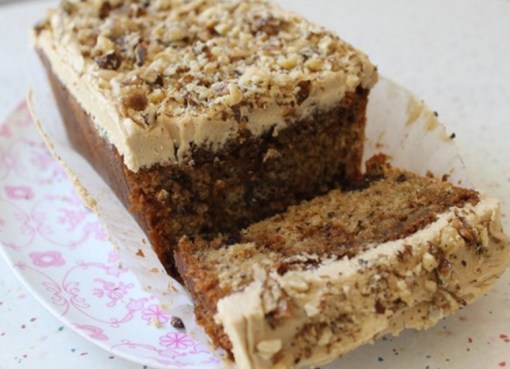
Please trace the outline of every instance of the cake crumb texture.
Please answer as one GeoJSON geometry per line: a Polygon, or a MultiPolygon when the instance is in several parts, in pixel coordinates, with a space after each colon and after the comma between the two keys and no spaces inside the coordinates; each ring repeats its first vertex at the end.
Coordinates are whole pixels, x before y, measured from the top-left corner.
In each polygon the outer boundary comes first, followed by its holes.
{"type": "Polygon", "coordinates": [[[325,363],[389,332],[397,334],[405,328],[423,329],[434,325],[438,320],[482,296],[507,267],[509,259],[509,242],[502,230],[497,202],[473,190],[458,188],[446,182],[390,168],[378,156],[368,164],[368,174],[356,184],[289,208],[286,212],[248,227],[238,235],[225,235],[212,240],[182,238],[175,256],[177,267],[195,302],[197,319],[204,327],[216,345],[225,349],[241,368],[292,368],[325,363]]]}
{"type": "MultiPolygon", "coordinates": [[[[256,263],[268,269],[276,269],[281,273],[315,267],[324,259],[334,259],[351,258],[379,244],[404,238],[420,230],[437,219],[438,215],[453,207],[462,207],[467,204],[476,204],[479,200],[478,192],[472,190],[459,188],[432,178],[419,176],[412,173],[389,168],[382,157],[377,157],[368,162],[368,171],[361,181],[347,185],[344,190],[337,189],[296,206],[292,206],[285,212],[251,225],[236,235],[221,236],[209,242],[197,237],[190,251],[199,263],[197,267],[222,287],[227,287],[228,292],[240,290],[254,279],[252,264],[256,263]]],[[[468,235],[475,234],[467,228],[463,232],[468,235]]],[[[200,278],[206,285],[208,280],[200,278]]]]}

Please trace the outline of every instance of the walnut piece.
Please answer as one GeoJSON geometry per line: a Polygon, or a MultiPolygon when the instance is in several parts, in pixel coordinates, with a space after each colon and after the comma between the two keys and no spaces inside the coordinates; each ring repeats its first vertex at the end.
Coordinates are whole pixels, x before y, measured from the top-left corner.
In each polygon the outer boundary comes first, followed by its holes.
{"type": "Polygon", "coordinates": [[[121,63],[121,59],[118,54],[114,51],[110,51],[110,52],[96,58],[96,62],[99,67],[103,69],[112,70],[116,70],[120,67],[121,63]]]}
{"type": "Polygon", "coordinates": [[[131,109],[135,111],[142,111],[146,108],[148,103],[148,99],[143,95],[137,92],[133,92],[129,94],[128,94],[122,98],[122,102],[123,106],[126,110],[131,109]]]}
{"type": "Polygon", "coordinates": [[[138,44],[136,48],[135,49],[136,65],[139,66],[143,65],[147,54],[147,47],[146,43],[142,42],[143,43],[138,44]]]}
{"type": "Polygon", "coordinates": [[[311,82],[309,81],[303,81],[298,84],[299,90],[296,96],[296,100],[298,104],[299,105],[300,105],[308,98],[310,94],[311,82]]]}
{"type": "Polygon", "coordinates": [[[100,19],[104,19],[107,18],[110,13],[110,12],[112,9],[112,7],[109,1],[102,1],[100,4],[98,11],[98,15],[100,19]]]}

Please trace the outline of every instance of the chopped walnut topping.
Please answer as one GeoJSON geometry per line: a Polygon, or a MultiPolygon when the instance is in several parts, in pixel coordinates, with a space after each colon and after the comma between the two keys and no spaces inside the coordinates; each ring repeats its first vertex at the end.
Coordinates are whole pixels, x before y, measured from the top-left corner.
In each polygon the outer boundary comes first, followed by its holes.
{"type": "Polygon", "coordinates": [[[109,52],[96,58],[96,62],[99,67],[103,69],[112,70],[116,70],[120,67],[121,63],[121,59],[115,51],[111,51],[109,52]]]}
{"type": "Polygon", "coordinates": [[[228,89],[229,93],[225,98],[225,103],[229,106],[233,106],[238,104],[242,101],[243,97],[243,95],[241,91],[237,85],[233,84],[229,84],[228,89]]]}
{"type": "Polygon", "coordinates": [[[63,0],[60,5],[62,9],[66,14],[71,15],[75,12],[77,8],[75,4],[71,1],[67,0],[63,0]]]}
{"type": "Polygon", "coordinates": [[[292,54],[292,55],[280,57],[278,59],[278,63],[282,68],[287,69],[291,69],[295,67],[296,67],[300,58],[297,54],[292,54]]]}
{"type": "Polygon", "coordinates": [[[316,72],[321,70],[323,66],[323,63],[319,58],[315,57],[314,58],[308,59],[305,63],[305,67],[309,69],[311,71],[316,72]]]}
{"type": "Polygon", "coordinates": [[[161,75],[157,72],[153,70],[146,70],[141,76],[143,80],[147,83],[151,85],[154,85],[163,86],[163,79],[161,75]]]}
{"type": "Polygon", "coordinates": [[[454,253],[458,248],[465,246],[465,240],[461,237],[456,229],[452,227],[446,227],[441,233],[440,243],[446,255],[450,255],[454,253]]]}
{"type": "Polygon", "coordinates": [[[42,20],[44,21],[40,21],[34,26],[34,30],[36,34],[38,34],[44,30],[46,30],[50,28],[50,25],[48,20],[42,20]]]}
{"type": "Polygon", "coordinates": [[[477,238],[477,236],[474,230],[470,227],[461,227],[459,230],[460,235],[468,242],[472,242],[476,240],[477,238]]]}
{"type": "Polygon", "coordinates": [[[434,256],[428,252],[424,254],[422,260],[422,264],[425,269],[426,270],[430,272],[438,266],[438,263],[434,256]]]}
{"type": "Polygon", "coordinates": [[[130,17],[139,17],[143,16],[147,14],[145,9],[143,6],[136,4],[131,4],[129,8],[129,12],[128,13],[130,17]]]}
{"type": "Polygon", "coordinates": [[[112,9],[112,7],[109,1],[101,1],[100,4],[98,11],[98,15],[100,19],[105,19],[109,14],[112,9]]]}
{"type": "Polygon", "coordinates": [[[446,279],[450,278],[453,272],[453,266],[448,260],[444,259],[439,265],[437,269],[438,274],[441,278],[442,279],[446,279]]]}
{"type": "Polygon", "coordinates": [[[314,304],[309,303],[304,306],[305,311],[307,316],[310,317],[314,317],[320,314],[321,312],[321,310],[314,304]]]}
{"type": "Polygon", "coordinates": [[[299,89],[296,96],[297,103],[300,105],[309,97],[310,93],[311,82],[309,81],[303,81],[298,84],[299,89]]]}
{"type": "Polygon", "coordinates": [[[188,35],[186,28],[183,26],[171,26],[170,28],[166,29],[165,36],[165,40],[168,42],[174,42],[184,40],[188,35]]]}
{"type": "Polygon", "coordinates": [[[480,237],[481,243],[484,248],[488,248],[489,246],[490,241],[489,234],[487,227],[484,226],[479,233],[480,235],[480,237]]]}
{"type": "Polygon", "coordinates": [[[224,119],[232,118],[237,111],[231,107],[241,105],[249,110],[274,104],[284,107],[284,120],[296,119],[295,107],[310,98],[316,84],[338,72],[352,88],[367,80],[375,82],[376,72],[365,56],[330,32],[307,21],[293,13],[284,11],[271,2],[263,0],[157,0],[153,1],[133,0],[126,2],[119,0],[64,0],[58,8],[50,13],[49,18],[39,30],[50,31],[55,42],[68,50],[75,50],[84,61],[85,72],[102,79],[96,86],[112,101],[120,103],[117,110],[125,116],[151,124],[161,115],[168,118],[205,113],[224,119]],[[103,80],[97,70],[113,70],[118,74],[103,80]],[[148,97],[157,89],[157,98],[143,98],[137,95],[127,86],[136,86],[136,90],[148,97]],[[135,118],[133,112],[141,112],[135,118]]]}
{"type": "Polygon", "coordinates": [[[321,333],[319,341],[316,343],[320,346],[324,346],[330,343],[333,337],[333,334],[332,329],[326,326],[321,333]]]}
{"type": "Polygon", "coordinates": [[[288,286],[292,289],[298,292],[304,292],[308,291],[309,287],[308,283],[300,277],[296,275],[297,276],[293,276],[293,278],[288,281],[288,286]]]}
{"type": "Polygon", "coordinates": [[[115,51],[115,44],[108,38],[103,36],[99,36],[96,40],[96,44],[94,50],[94,52],[98,54],[99,55],[107,54],[115,51]]]}
{"type": "Polygon", "coordinates": [[[148,102],[147,98],[143,95],[139,93],[135,92],[133,92],[123,97],[122,102],[123,105],[126,110],[131,109],[136,111],[140,111],[144,110],[147,106],[148,102]]]}
{"type": "Polygon", "coordinates": [[[171,6],[172,1],[170,0],[157,0],[155,1],[154,2],[155,8],[158,10],[166,10],[170,8],[171,6]]]}
{"type": "Polygon", "coordinates": [[[252,32],[256,33],[260,33],[264,34],[268,36],[273,36],[279,34],[279,29],[282,24],[283,23],[281,19],[276,18],[271,15],[267,15],[269,16],[259,17],[255,16],[252,25],[252,32]]]}
{"type": "Polygon", "coordinates": [[[427,280],[426,282],[425,280],[425,288],[430,292],[435,293],[437,290],[437,284],[436,282],[431,280],[427,280]]]}
{"type": "Polygon", "coordinates": [[[292,300],[287,293],[275,280],[269,278],[264,282],[265,287],[261,295],[262,304],[266,319],[271,326],[276,326],[280,320],[290,317],[293,310],[293,305],[292,300]]]}
{"type": "Polygon", "coordinates": [[[135,52],[136,60],[136,65],[139,66],[143,65],[147,54],[147,46],[146,44],[142,42],[136,46],[135,52]]]}

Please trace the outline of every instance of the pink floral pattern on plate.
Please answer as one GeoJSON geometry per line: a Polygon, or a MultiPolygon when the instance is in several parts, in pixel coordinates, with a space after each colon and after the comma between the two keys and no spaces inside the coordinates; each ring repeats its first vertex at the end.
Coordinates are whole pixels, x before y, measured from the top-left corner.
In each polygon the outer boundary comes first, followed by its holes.
{"type": "Polygon", "coordinates": [[[135,277],[128,271],[119,267],[119,255],[108,242],[108,237],[94,214],[83,206],[59,165],[50,155],[32,123],[25,102],[16,109],[6,123],[0,125],[0,244],[8,262],[41,302],[80,334],[116,354],[148,366],[166,368],[219,368],[219,362],[207,349],[170,325],[171,316],[162,311],[155,296],[142,291],[135,277]]]}
{"type": "Polygon", "coordinates": [[[41,268],[54,267],[61,267],[66,263],[61,253],[57,251],[48,251],[46,252],[33,252],[29,254],[29,255],[33,262],[34,266],[41,268]]]}

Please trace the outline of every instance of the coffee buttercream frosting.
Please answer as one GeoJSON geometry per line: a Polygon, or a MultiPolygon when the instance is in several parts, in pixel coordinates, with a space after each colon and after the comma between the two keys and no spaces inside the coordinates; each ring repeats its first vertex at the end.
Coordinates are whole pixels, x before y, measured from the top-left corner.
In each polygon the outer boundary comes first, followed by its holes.
{"type": "Polygon", "coordinates": [[[66,0],[57,8],[50,11],[45,21],[35,29],[36,45],[49,59],[53,71],[91,117],[101,135],[115,146],[129,169],[134,171],[157,164],[189,163],[193,147],[198,146],[217,151],[230,140],[245,134],[258,136],[270,130],[275,134],[288,125],[339,104],[347,93],[359,88],[368,89],[377,81],[377,72],[366,56],[331,32],[269,2],[261,0],[204,0],[110,1],[96,0],[76,1],[66,0]]]}

